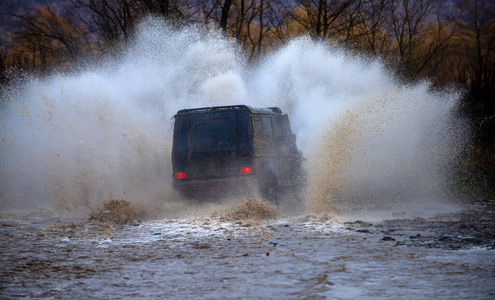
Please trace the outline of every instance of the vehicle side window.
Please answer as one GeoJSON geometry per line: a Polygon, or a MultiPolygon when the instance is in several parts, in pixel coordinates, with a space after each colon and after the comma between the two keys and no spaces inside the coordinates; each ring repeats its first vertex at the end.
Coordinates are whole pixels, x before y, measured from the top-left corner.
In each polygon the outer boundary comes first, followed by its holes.
{"type": "Polygon", "coordinates": [[[271,117],[267,116],[263,116],[261,117],[261,121],[263,132],[263,134],[266,138],[271,139],[273,138],[272,121],[271,117]]]}
{"type": "Polygon", "coordinates": [[[253,123],[252,121],[254,133],[257,135],[258,135],[262,134],[263,130],[261,123],[261,118],[259,117],[253,117],[253,123]]]}
{"type": "Polygon", "coordinates": [[[257,141],[257,143],[266,139],[265,136],[264,130],[262,124],[261,117],[258,116],[253,118],[253,129],[255,138],[257,141]]]}
{"type": "Polygon", "coordinates": [[[273,127],[274,137],[276,141],[284,141],[287,134],[287,130],[286,129],[285,124],[281,116],[275,116],[273,119],[273,127]]]}

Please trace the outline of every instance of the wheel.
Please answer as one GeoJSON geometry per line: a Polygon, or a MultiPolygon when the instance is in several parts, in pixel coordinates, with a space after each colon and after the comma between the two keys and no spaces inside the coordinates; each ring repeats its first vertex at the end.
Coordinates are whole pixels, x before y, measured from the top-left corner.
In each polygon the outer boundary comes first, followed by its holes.
{"type": "Polygon", "coordinates": [[[269,202],[274,205],[279,206],[279,196],[280,192],[277,178],[273,172],[268,170],[264,172],[264,173],[258,180],[259,190],[262,197],[269,202]]]}
{"type": "Polygon", "coordinates": [[[281,192],[283,199],[282,207],[286,213],[297,215],[304,212],[305,207],[305,203],[304,203],[307,184],[307,174],[303,165],[303,161],[300,157],[293,162],[293,166],[292,177],[289,185],[284,188],[281,192]]]}

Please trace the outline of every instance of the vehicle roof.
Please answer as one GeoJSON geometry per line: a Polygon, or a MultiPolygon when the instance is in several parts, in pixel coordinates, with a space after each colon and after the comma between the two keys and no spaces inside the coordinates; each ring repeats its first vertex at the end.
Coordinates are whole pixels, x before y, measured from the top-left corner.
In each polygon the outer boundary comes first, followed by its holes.
{"type": "Polygon", "coordinates": [[[219,111],[240,110],[247,110],[252,113],[275,114],[281,114],[282,112],[280,108],[276,107],[258,108],[245,105],[232,105],[228,106],[220,106],[206,107],[186,109],[179,110],[176,115],[192,113],[205,113],[215,111],[219,111]]]}

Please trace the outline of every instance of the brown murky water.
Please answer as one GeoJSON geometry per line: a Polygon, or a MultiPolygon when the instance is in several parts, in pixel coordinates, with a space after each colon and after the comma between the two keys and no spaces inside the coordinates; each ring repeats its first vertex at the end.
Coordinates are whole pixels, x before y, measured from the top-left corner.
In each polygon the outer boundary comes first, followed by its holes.
{"type": "Polygon", "coordinates": [[[495,297],[495,237],[493,224],[495,208],[494,203],[480,203],[454,208],[451,212],[423,218],[415,217],[395,212],[395,219],[377,221],[372,212],[355,216],[310,215],[290,217],[282,215],[278,216],[274,207],[253,200],[214,208],[198,205],[196,213],[186,217],[158,217],[145,221],[133,220],[125,224],[94,219],[75,222],[31,216],[3,216],[0,222],[0,292],[1,298],[92,298],[96,299],[121,298],[261,298],[265,299],[364,298],[470,298],[489,299],[495,297]],[[257,213],[248,215],[244,209],[255,211],[252,207],[257,207],[257,213]]]}

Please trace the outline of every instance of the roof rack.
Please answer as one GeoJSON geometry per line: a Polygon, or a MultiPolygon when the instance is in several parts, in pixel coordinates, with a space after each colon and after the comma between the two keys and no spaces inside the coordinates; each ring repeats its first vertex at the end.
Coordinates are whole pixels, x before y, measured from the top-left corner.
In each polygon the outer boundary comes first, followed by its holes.
{"type": "Polygon", "coordinates": [[[276,113],[280,113],[281,115],[282,111],[279,107],[268,107],[266,108],[276,113]]]}
{"type": "Polygon", "coordinates": [[[210,111],[215,110],[213,111],[220,110],[228,110],[245,109],[252,110],[252,108],[246,105],[234,105],[230,106],[223,106],[209,107],[195,108],[187,109],[183,109],[178,111],[177,114],[183,113],[196,112],[203,112],[210,111]]]}
{"type": "Polygon", "coordinates": [[[199,113],[204,112],[219,111],[238,110],[248,110],[252,112],[257,113],[263,112],[265,113],[269,112],[281,114],[282,112],[280,108],[276,107],[258,108],[254,108],[250,106],[244,105],[231,105],[229,106],[223,106],[203,107],[199,108],[183,109],[178,111],[177,114],[182,114],[196,112],[194,113],[199,112],[199,113]]]}

